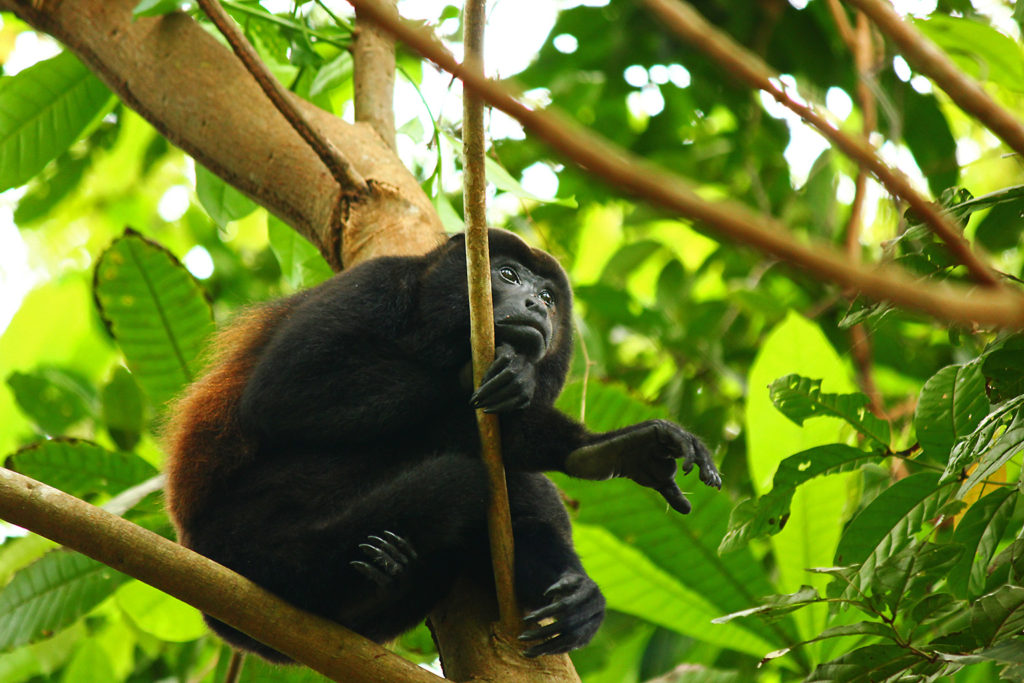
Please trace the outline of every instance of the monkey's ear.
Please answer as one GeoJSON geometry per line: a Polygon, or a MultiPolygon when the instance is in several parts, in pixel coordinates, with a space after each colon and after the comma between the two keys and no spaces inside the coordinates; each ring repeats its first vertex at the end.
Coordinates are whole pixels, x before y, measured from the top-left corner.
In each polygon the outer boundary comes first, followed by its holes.
{"type": "Polygon", "coordinates": [[[450,246],[455,246],[460,245],[465,243],[465,233],[457,233],[452,235],[451,236],[448,242],[450,246]]]}

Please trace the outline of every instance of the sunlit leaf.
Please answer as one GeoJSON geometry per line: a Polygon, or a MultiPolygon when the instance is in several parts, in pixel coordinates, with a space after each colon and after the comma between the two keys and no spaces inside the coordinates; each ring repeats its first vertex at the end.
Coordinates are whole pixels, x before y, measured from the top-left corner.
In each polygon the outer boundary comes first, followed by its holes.
{"type": "Polygon", "coordinates": [[[806,418],[824,415],[838,417],[855,428],[858,432],[872,439],[883,447],[888,447],[890,439],[889,423],[873,415],[868,409],[869,399],[863,393],[845,394],[821,393],[821,379],[811,379],[797,375],[788,375],[775,380],[770,387],[771,400],[780,411],[800,426],[806,418]]]}
{"type": "Polygon", "coordinates": [[[94,292],[104,321],[120,347],[134,376],[156,406],[160,406],[194,378],[198,357],[204,342],[213,329],[210,306],[199,284],[170,252],[129,229],[100,256],[95,269],[94,292]]]}
{"type": "Polygon", "coordinates": [[[12,467],[17,471],[78,497],[84,497],[100,493],[117,493],[156,475],[156,469],[137,455],[124,452],[112,452],[89,442],[74,440],[48,440],[22,449],[11,456],[12,467]]]}
{"type": "Polygon", "coordinates": [[[16,574],[12,581],[0,591],[0,651],[6,651],[21,645],[49,637],[87,613],[113,592],[128,577],[86,556],[64,551],[54,551],[16,574]]]}
{"type": "Polygon", "coordinates": [[[75,142],[91,123],[98,119],[115,100],[106,86],[70,52],[66,51],[52,58],[38,63],[9,78],[0,80],[0,191],[25,183],[75,142]]]}
{"type": "Polygon", "coordinates": [[[206,633],[207,629],[199,611],[167,594],[139,581],[130,581],[118,590],[115,598],[118,606],[128,614],[139,629],[162,640],[172,642],[187,642],[197,639],[206,633]]]}
{"type": "Polygon", "coordinates": [[[201,204],[211,218],[221,227],[226,226],[229,222],[241,219],[250,214],[257,209],[258,205],[242,193],[199,164],[196,164],[196,192],[201,204]]]}

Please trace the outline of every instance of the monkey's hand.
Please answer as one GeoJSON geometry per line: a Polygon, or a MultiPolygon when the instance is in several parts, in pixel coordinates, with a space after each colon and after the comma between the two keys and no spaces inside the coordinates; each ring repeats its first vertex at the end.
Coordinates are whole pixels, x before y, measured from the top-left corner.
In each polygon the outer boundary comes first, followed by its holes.
{"type": "Polygon", "coordinates": [[[409,567],[419,557],[411,545],[404,537],[389,531],[385,531],[380,535],[371,535],[359,547],[367,561],[354,560],[350,562],[350,566],[375,584],[381,590],[393,589],[407,577],[409,567]]]}
{"type": "Polygon", "coordinates": [[[489,413],[507,412],[526,408],[530,404],[537,386],[536,368],[533,362],[515,352],[511,346],[502,345],[497,348],[494,361],[488,369],[479,387],[471,397],[470,403],[473,408],[489,413]]]}
{"type": "Polygon", "coordinates": [[[523,653],[530,657],[568,652],[586,645],[597,631],[603,619],[605,607],[605,599],[595,583],[586,575],[576,571],[568,571],[545,591],[544,598],[551,601],[546,605],[526,615],[523,620],[525,624],[534,626],[519,636],[520,641],[541,640],[523,653]],[[540,624],[549,619],[550,623],[540,624]]]}
{"type": "Polygon", "coordinates": [[[566,472],[573,476],[589,479],[605,479],[613,477],[628,477],[639,484],[657,490],[673,509],[685,515],[691,510],[691,505],[676,483],[677,460],[682,459],[682,471],[688,474],[696,464],[699,469],[700,478],[706,485],[721,489],[721,477],[707,448],[697,437],[671,422],[663,420],[651,420],[620,431],[611,433],[570,453],[566,463],[566,472]]]}

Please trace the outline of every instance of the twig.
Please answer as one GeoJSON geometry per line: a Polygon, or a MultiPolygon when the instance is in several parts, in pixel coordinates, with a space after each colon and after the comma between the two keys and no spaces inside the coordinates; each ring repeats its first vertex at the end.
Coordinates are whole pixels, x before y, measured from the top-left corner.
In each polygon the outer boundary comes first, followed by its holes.
{"type": "Polygon", "coordinates": [[[480,72],[462,67],[428,30],[406,24],[394,12],[383,9],[375,0],[348,0],[352,4],[374,15],[375,19],[409,47],[462,80],[467,87],[480,94],[487,103],[518,120],[539,139],[611,185],[694,220],[702,221],[725,237],[777,257],[828,282],[853,289],[874,300],[889,301],[899,306],[922,311],[943,319],[1013,328],[1024,328],[1024,297],[1013,291],[985,292],[945,283],[921,283],[894,266],[865,266],[851,263],[830,245],[820,243],[804,244],[792,237],[784,224],[770,217],[756,214],[740,203],[731,201],[707,201],[698,196],[685,179],[650,165],[556,112],[535,110],[516,100],[505,86],[484,77],[480,72]]]}
{"type": "MultiPolygon", "coordinates": [[[[495,356],[494,326],[486,214],[486,187],[484,121],[484,104],[480,97],[467,91],[464,96],[463,133],[464,203],[466,230],[467,269],[469,289],[474,386],[478,388],[495,356]]],[[[514,550],[507,484],[502,458],[498,415],[476,411],[484,460],[490,480],[490,497],[488,509],[489,536],[501,631],[511,639],[519,632],[519,613],[514,588],[514,550]]],[[[463,18],[463,40],[466,64],[476,70],[483,71],[483,48],[485,17],[485,0],[466,0],[463,18]]]]}
{"type": "Polygon", "coordinates": [[[350,163],[330,142],[313,129],[291,100],[289,94],[268,71],[253,48],[217,0],[196,0],[198,4],[226,39],[239,59],[253,76],[269,99],[324,163],[345,194],[362,194],[368,190],[366,182],[350,163]]]}
{"type": "Polygon", "coordinates": [[[173,596],[234,627],[336,681],[371,683],[396,680],[424,683],[437,682],[441,679],[332,621],[304,612],[223,566],[154,533],[56,489],[12,471],[0,467],[0,518],[82,553],[173,596]]]}
{"type": "Polygon", "coordinates": [[[923,221],[941,238],[955,258],[966,266],[972,277],[980,283],[995,288],[1001,286],[1000,280],[972,249],[958,227],[935,205],[915,190],[907,177],[897,170],[889,167],[865,138],[850,136],[838,129],[811,106],[797,101],[784,89],[776,74],[762,60],[713,26],[689,5],[679,0],[644,0],[645,4],[663,20],[673,32],[702,50],[736,77],[765,92],[798,115],[859,165],[870,170],[891,193],[906,200],[923,221]]]}
{"type": "Polygon", "coordinates": [[[979,84],[959,70],[947,55],[895,12],[889,3],[882,0],[846,0],[867,15],[899,48],[901,52],[913,66],[933,80],[962,109],[980,121],[1019,155],[1024,155],[1024,125],[986,93],[979,84]]]}
{"type": "Polygon", "coordinates": [[[244,662],[246,656],[241,652],[233,649],[226,674],[224,678],[224,683],[238,683],[244,662]]]}

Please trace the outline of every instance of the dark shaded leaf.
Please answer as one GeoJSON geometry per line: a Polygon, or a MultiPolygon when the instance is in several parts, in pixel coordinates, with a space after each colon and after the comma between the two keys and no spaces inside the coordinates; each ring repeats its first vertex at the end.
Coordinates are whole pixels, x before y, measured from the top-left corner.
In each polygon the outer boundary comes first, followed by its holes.
{"type": "Polygon", "coordinates": [[[984,588],[988,565],[994,554],[1013,513],[1019,493],[1012,488],[1006,487],[993,491],[971,505],[958,524],[953,537],[953,542],[962,545],[966,551],[959,561],[949,572],[948,585],[955,595],[963,598],[979,594],[984,588]]]}
{"type": "Polygon", "coordinates": [[[991,409],[985,391],[985,381],[979,362],[963,365],[946,366],[927,381],[921,391],[915,412],[914,423],[919,443],[927,455],[941,462],[946,462],[954,443],[959,439],[974,431],[991,409]]]}

